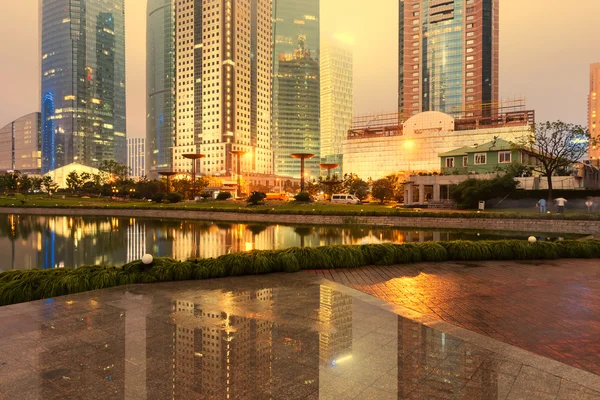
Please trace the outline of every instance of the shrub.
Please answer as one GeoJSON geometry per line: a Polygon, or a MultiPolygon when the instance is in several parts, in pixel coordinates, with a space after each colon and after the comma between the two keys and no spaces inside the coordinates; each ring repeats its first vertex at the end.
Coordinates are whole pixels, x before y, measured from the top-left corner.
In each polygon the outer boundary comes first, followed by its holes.
{"type": "Polygon", "coordinates": [[[164,200],[165,196],[164,194],[159,192],[152,195],[151,200],[155,203],[160,203],[164,200]]]}
{"type": "Polygon", "coordinates": [[[172,193],[167,194],[166,199],[169,203],[173,203],[172,204],[181,202],[183,199],[183,195],[179,193],[175,192],[170,192],[172,193]]]}
{"type": "Polygon", "coordinates": [[[248,197],[247,202],[251,205],[257,205],[260,203],[267,197],[265,193],[259,192],[252,192],[252,194],[248,197]]]}
{"type": "Polygon", "coordinates": [[[452,189],[451,194],[452,199],[457,203],[459,208],[468,209],[472,209],[477,208],[478,201],[486,201],[495,198],[503,198],[516,190],[518,184],[512,175],[506,174],[490,180],[469,179],[457,185],[452,189]]]}
{"type": "Polygon", "coordinates": [[[216,199],[220,201],[228,200],[228,199],[232,198],[232,194],[229,192],[221,192],[217,195],[216,199]]]}
{"type": "Polygon", "coordinates": [[[98,289],[130,284],[185,280],[195,280],[277,272],[296,272],[301,270],[343,268],[354,268],[369,265],[383,265],[390,266],[425,261],[528,260],[566,258],[600,258],[600,241],[594,240],[529,243],[525,241],[506,240],[477,242],[461,241],[436,243],[402,244],[389,243],[357,246],[344,245],[314,248],[294,248],[272,251],[253,251],[245,253],[229,254],[216,258],[179,261],[169,258],[155,258],[151,265],[144,265],[138,260],[119,267],[95,266],[85,266],[77,269],[19,270],[0,273],[0,306],[98,289]]]}
{"type": "Polygon", "coordinates": [[[310,202],[313,200],[308,192],[300,192],[294,197],[297,202],[310,202]]]}

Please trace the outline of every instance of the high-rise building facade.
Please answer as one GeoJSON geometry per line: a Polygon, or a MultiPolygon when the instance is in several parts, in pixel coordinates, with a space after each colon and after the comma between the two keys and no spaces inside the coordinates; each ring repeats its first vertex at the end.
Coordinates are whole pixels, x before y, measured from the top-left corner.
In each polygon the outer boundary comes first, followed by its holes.
{"type": "Polygon", "coordinates": [[[321,161],[327,163],[342,164],[343,144],[348,132],[352,128],[353,114],[353,58],[352,51],[341,43],[330,41],[324,43],[321,54],[321,94],[320,101],[321,161]]]}
{"type": "Polygon", "coordinates": [[[494,114],[498,99],[499,65],[499,0],[400,0],[399,47],[399,111],[402,119],[406,120],[417,113],[427,111],[438,111],[456,116],[463,115],[468,117],[494,114]]]}
{"type": "Polygon", "coordinates": [[[24,174],[37,175],[41,174],[41,126],[40,122],[41,116],[39,112],[35,112],[22,117],[8,124],[0,130],[0,173],[5,173],[8,171],[18,171],[24,174]]]}
{"type": "Polygon", "coordinates": [[[315,154],[314,158],[306,160],[306,172],[314,177],[319,176],[320,150],[320,69],[319,65],[320,55],[320,0],[273,0],[273,41],[274,45],[273,60],[273,124],[272,128],[274,161],[274,170],[277,175],[300,177],[300,162],[290,157],[291,153],[306,153],[315,154]]]}
{"type": "Polygon", "coordinates": [[[126,164],[126,119],[125,54],[124,0],[42,0],[42,97],[41,101],[42,119],[42,171],[46,172],[74,162],[95,167],[107,159],[126,164]]]}
{"type": "MultiPolygon", "coordinates": [[[[590,65],[590,93],[588,99],[588,127],[591,138],[596,140],[600,140],[600,62],[596,63],[590,65]]],[[[599,149],[600,143],[595,143],[592,139],[589,150],[589,159],[593,161],[595,165],[600,166],[600,151],[599,149]]]]}
{"type": "Polygon", "coordinates": [[[146,152],[146,138],[127,138],[127,164],[131,177],[136,178],[141,178],[146,176],[145,162],[146,152]]]}
{"type": "Polygon", "coordinates": [[[207,157],[198,162],[197,172],[208,175],[232,176],[237,173],[237,159],[233,151],[246,152],[241,158],[241,174],[253,173],[272,174],[272,159],[270,125],[271,109],[271,0],[178,0],[175,4],[175,94],[176,134],[173,155],[173,168],[178,171],[192,172],[192,163],[184,154],[201,153],[207,157]]]}
{"type": "Polygon", "coordinates": [[[152,175],[156,171],[167,171],[173,169],[173,148],[175,141],[175,28],[174,0],[148,0],[147,13],[147,126],[146,141],[147,145],[146,172],[152,175]]]}

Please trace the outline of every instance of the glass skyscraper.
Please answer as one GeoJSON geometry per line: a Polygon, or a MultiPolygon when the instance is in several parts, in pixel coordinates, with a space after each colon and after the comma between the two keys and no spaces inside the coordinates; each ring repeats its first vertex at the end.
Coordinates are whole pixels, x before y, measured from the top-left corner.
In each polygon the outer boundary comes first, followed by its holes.
{"type": "Polygon", "coordinates": [[[399,61],[399,111],[403,121],[422,111],[438,111],[457,116],[473,117],[491,115],[494,111],[498,102],[499,0],[400,0],[399,61]]]}
{"type": "Polygon", "coordinates": [[[41,151],[40,112],[35,112],[22,117],[8,124],[0,130],[0,173],[4,173],[8,171],[18,171],[24,174],[39,175],[41,168],[41,151]]]}
{"type": "Polygon", "coordinates": [[[124,18],[124,0],[42,0],[42,173],[74,162],[94,167],[106,160],[114,160],[125,165],[127,156],[126,131],[125,37],[124,18]]]}
{"type": "Polygon", "coordinates": [[[173,148],[175,141],[175,99],[174,95],[175,85],[175,19],[172,0],[148,0],[147,15],[147,140],[147,172],[151,174],[158,170],[173,170],[173,148]]]}
{"type": "Polygon", "coordinates": [[[314,158],[306,161],[306,172],[313,177],[319,177],[320,147],[320,78],[319,63],[320,53],[319,0],[273,0],[273,37],[274,35],[273,72],[273,113],[272,142],[274,158],[274,171],[276,175],[300,177],[300,162],[290,157],[291,153],[308,153],[315,154],[314,158]]]}
{"type": "Polygon", "coordinates": [[[327,40],[323,46],[321,56],[321,97],[320,101],[321,133],[321,161],[325,163],[341,164],[338,168],[332,172],[341,175],[343,159],[343,144],[348,135],[348,131],[352,128],[353,116],[353,54],[350,47],[338,40],[327,40]]]}

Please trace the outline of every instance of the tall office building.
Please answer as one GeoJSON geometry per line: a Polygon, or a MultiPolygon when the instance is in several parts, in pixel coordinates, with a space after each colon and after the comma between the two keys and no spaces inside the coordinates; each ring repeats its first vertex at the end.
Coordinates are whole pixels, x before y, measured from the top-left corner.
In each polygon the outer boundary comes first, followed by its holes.
{"type": "MultiPolygon", "coordinates": [[[[588,100],[588,127],[591,138],[598,140],[600,139],[600,116],[599,118],[600,110],[600,62],[591,64],[590,69],[590,92],[588,100]]],[[[589,159],[592,160],[595,165],[600,166],[600,152],[599,148],[600,144],[591,142],[589,150],[589,159]]]]}
{"type": "Polygon", "coordinates": [[[0,130],[0,173],[4,173],[8,171],[19,171],[24,174],[35,175],[39,175],[41,171],[41,134],[40,113],[36,112],[22,117],[8,124],[0,130]]]}
{"type": "Polygon", "coordinates": [[[341,43],[329,41],[324,44],[321,54],[321,97],[320,104],[321,120],[320,124],[321,128],[321,161],[327,163],[342,164],[343,143],[346,139],[348,131],[352,128],[353,114],[353,58],[352,51],[341,43]]]}
{"type": "Polygon", "coordinates": [[[291,153],[308,153],[315,154],[314,158],[306,161],[306,171],[313,177],[319,176],[320,148],[320,135],[319,131],[320,115],[320,72],[319,67],[320,49],[319,0],[273,0],[273,41],[274,45],[273,62],[273,125],[272,130],[273,138],[274,170],[277,175],[300,177],[300,162],[290,157],[291,153]]]}
{"type": "Polygon", "coordinates": [[[495,114],[494,104],[498,101],[499,55],[499,0],[400,0],[399,49],[399,112],[404,121],[417,113],[427,111],[438,111],[457,116],[474,116],[495,114]]]}
{"type": "Polygon", "coordinates": [[[42,11],[42,171],[46,172],[74,162],[95,167],[106,159],[126,164],[126,120],[125,53],[124,0],[87,1],[83,0],[43,0],[42,11]]]}
{"type": "Polygon", "coordinates": [[[175,141],[175,131],[174,127],[175,119],[175,25],[174,4],[173,0],[148,0],[147,13],[147,97],[146,170],[150,174],[162,170],[173,170],[173,148],[175,141]]]}
{"type": "Polygon", "coordinates": [[[254,173],[272,174],[272,160],[270,126],[271,108],[271,0],[205,0],[177,0],[175,7],[175,93],[176,133],[173,157],[174,170],[192,172],[192,162],[183,156],[190,153],[201,153],[207,156],[198,163],[197,172],[209,175],[231,176],[237,173],[237,158],[230,152],[242,151],[247,153],[241,158],[241,174],[254,173]]]}
{"type": "Polygon", "coordinates": [[[130,175],[134,178],[141,178],[146,176],[145,162],[146,152],[145,144],[146,142],[145,138],[127,138],[127,167],[128,165],[130,175]]]}

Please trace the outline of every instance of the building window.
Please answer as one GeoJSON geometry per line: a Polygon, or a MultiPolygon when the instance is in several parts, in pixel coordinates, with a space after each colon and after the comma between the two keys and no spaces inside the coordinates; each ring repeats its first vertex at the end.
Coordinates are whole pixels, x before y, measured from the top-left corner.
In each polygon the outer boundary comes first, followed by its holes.
{"type": "Polygon", "coordinates": [[[477,153],[474,158],[475,160],[475,165],[485,165],[487,162],[486,157],[486,153],[477,153]]]}
{"type": "Polygon", "coordinates": [[[505,151],[503,152],[499,152],[499,163],[511,163],[511,152],[509,151],[505,151]]]}
{"type": "Polygon", "coordinates": [[[463,156],[462,166],[464,167],[468,167],[468,156],[463,156]]]}
{"type": "Polygon", "coordinates": [[[446,168],[454,168],[454,158],[452,157],[448,158],[446,158],[446,168]]]}

